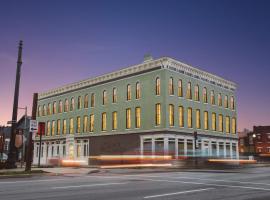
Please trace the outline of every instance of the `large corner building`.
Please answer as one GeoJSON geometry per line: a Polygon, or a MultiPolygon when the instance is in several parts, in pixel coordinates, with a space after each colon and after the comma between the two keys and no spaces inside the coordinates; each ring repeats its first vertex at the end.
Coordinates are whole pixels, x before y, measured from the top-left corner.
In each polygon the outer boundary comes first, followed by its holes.
{"type": "MultiPolygon", "coordinates": [[[[41,163],[47,163],[50,158],[58,157],[62,158],[85,159],[92,155],[135,154],[169,154],[175,156],[194,155],[195,145],[193,133],[197,130],[198,138],[198,152],[203,156],[209,156],[233,158],[238,158],[238,137],[236,133],[236,124],[237,118],[235,98],[236,84],[220,77],[193,67],[168,57],[164,57],[154,60],[148,57],[142,63],[91,79],[84,80],[38,94],[38,121],[46,123],[46,135],[42,138],[41,153],[41,163]]],[[[34,152],[34,163],[38,162],[39,140],[36,136],[34,152]]]]}

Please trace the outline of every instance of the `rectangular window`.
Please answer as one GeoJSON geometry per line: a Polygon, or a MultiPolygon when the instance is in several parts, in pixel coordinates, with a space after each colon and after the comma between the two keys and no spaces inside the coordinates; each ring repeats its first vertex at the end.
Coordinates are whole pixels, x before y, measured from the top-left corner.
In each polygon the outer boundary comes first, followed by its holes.
{"type": "Polygon", "coordinates": [[[215,131],[216,131],[216,113],[212,113],[212,130],[215,131]]]}
{"type": "Polygon", "coordinates": [[[61,121],[59,120],[57,120],[57,135],[60,135],[61,125],[61,121]]]}
{"type": "Polygon", "coordinates": [[[195,87],[195,96],[194,94],[195,101],[200,101],[199,92],[199,87],[197,84],[195,87]]]}
{"type": "Polygon", "coordinates": [[[87,131],[88,120],[88,116],[84,116],[83,128],[83,132],[86,133],[87,131]]]}
{"type": "Polygon", "coordinates": [[[116,130],[117,128],[117,122],[118,124],[117,119],[117,113],[115,110],[112,114],[112,130],[116,130]]]}
{"type": "Polygon", "coordinates": [[[188,99],[192,99],[192,94],[191,87],[191,83],[189,82],[187,86],[186,97],[188,99]]]}
{"type": "Polygon", "coordinates": [[[77,117],[77,127],[76,132],[79,133],[81,132],[81,118],[79,117],[77,117]]]}
{"type": "Polygon", "coordinates": [[[161,121],[161,104],[159,103],[155,105],[155,116],[156,114],[155,118],[155,122],[156,126],[160,125],[161,121]]]}
{"type": "Polygon", "coordinates": [[[174,78],[170,77],[169,82],[169,95],[174,95],[174,88],[173,79],[174,78]]]}
{"type": "Polygon", "coordinates": [[[89,100],[88,101],[88,97],[87,93],[84,97],[84,108],[88,108],[88,104],[89,100]]]}
{"type": "Polygon", "coordinates": [[[170,126],[174,126],[174,105],[170,104],[169,107],[169,124],[170,126]]]}
{"type": "Polygon", "coordinates": [[[92,114],[91,113],[90,118],[89,131],[92,132],[94,131],[94,114],[92,114]]]}
{"type": "Polygon", "coordinates": [[[140,99],[141,97],[141,89],[140,84],[138,81],[136,84],[136,99],[140,99]]]}
{"type": "Polygon", "coordinates": [[[107,104],[107,93],[104,89],[103,93],[102,104],[103,105],[107,104]]]}
{"type": "Polygon", "coordinates": [[[74,134],[74,122],[73,118],[70,118],[69,125],[69,132],[70,134],[74,134]]]}
{"type": "Polygon", "coordinates": [[[206,111],[204,111],[204,129],[207,130],[208,130],[209,126],[208,128],[208,112],[206,111]]]}
{"type": "Polygon", "coordinates": [[[127,109],[126,110],[126,128],[129,129],[131,128],[131,109],[129,108],[127,109]]]}
{"type": "Polygon", "coordinates": [[[225,121],[226,125],[226,133],[230,133],[230,117],[228,116],[226,116],[226,123],[225,121]]]}
{"type": "Polygon", "coordinates": [[[237,133],[236,132],[236,118],[233,117],[232,120],[232,128],[231,129],[233,134],[237,133]]]}
{"type": "Polygon", "coordinates": [[[160,95],[160,79],[158,76],[156,79],[156,95],[160,95]]]}
{"type": "Polygon", "coordinates": [[[55,134],[55,121],[52,121],[52,136],[56,135],[55,134]]]}
{"type": "Polygon", "coordinates": [[[136,107],[135,110],[135,126],[136,128],[140,128],[141,126],[141,108],[140,107],[136,107]]]}
{"type": "Polygon", "coordinates": [[[63,120],[63,125],[62,134],[64,134],[64,136],[67,132],[67,126],[66,119],[63,120]]]}
{"type": "Polygon", "coordinates": [[[131,85],[127,85],[127,99],[128,101],[131,100],[131,85]]]}
{"type": "Polygon", "coordinates": [[[188,116],[187,115],[188,118],[188,128],[192,128],[192,108],[188,108],[188,114],[187,112],[188,116]]]}
{"type": "Polygon", "coordinates": [[[223,132],[223,116],[221,113],[219,116],[219,132],[223,132]]]}
{"type": "Polygon", "coordinates": [[[93,107],[95,106],[95,94],[93,92],[91,95],[91,103],[90,101],[91,107],[93,107]]]}
{"type": "Polygon", "coordinates": [[[196,111],[196,128],[199,129],[201,128],[201,122],[200,115],[200,111],[198,108],[196,111]]]}
{"type": "Polygon", "coordinates": [[[47,123],[47,136],[50,136],[51,134],[51,124],[49,120],[47,123]]]}
{"type": "Polygon", "coordinates": [[[117,92],[116,88],[113,88],[113,91],[112,102],[115,103],[117,102],[117,92]]]}
{"type": "Polygon", "coordinates": [[[178,80],[178,97],[182,97],[183,95],[182,81],[183,80],[178,80]]]}
{"type": "Polygon", "coordinates": [[[184,127],[184,110],[183,106],[179,106],[179,125],[180,127],[184,127]]]}
{"type": "Polygon", "coordinates": [[[107,117],[106,113],[102,113],[102,131],[106,131],[107,129],[107,117]]]}

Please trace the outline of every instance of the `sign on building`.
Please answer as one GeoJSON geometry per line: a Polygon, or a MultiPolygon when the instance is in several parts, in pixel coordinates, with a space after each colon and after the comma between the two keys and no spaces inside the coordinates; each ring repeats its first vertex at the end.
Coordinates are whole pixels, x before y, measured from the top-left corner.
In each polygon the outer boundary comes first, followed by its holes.
{"type": "Polygon", "coordinates": [[[38,124],[36,120],[30,120],[30,124],[29,131],[32,132],[37,132],[38,128],[38,124]]]}

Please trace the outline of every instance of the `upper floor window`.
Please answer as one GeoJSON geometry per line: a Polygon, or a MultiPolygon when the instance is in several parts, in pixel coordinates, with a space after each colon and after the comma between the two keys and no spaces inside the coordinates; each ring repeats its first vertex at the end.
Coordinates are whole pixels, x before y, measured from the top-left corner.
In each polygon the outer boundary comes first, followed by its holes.
{"type": "Polygon", "coordinates": [[[52,131],[51,135],[54,136],[55,134],[55,121],[53,119],[52,124],[52,131]]]}
{"type": "Polygon", "coordinates": [[[218,95],[218,106],[222,106],[222,97],[220,92],[218,95]]]}
{"type": "Polygon", "coordinates": [[[206,103],[208,102],[207,95],[207,89],[205,86],[203,89],[203,102],[206,103]]]}
{"type": "Polygon", "coordinates": [[[140,84],[138,81],[136,84],[136,99],[140,99],[141,97],[141,89],[140,84]]]}
{"type": "Polygon", "coordinates": [[[156,95],[160,95],[160,79],[158,76],[156,79],[156,95]]]}
{"type": "Polygon", "coordinates": [[[112,102],[115,103],[117,102],[117,90],[118,89],[114,88],[113,89],[112,96],[113,94],[112,98],[112,102]]]}
{"type": "Polygon", "coordinates": [[[184,110],[183,106],[179,106],[179,125],[180,127],[184,127],[184,110]]]}
{"type": "Polygon", "coordinates": [[[216,104],[215,103],[215,97],[213,89],[210,94],[210,100],[212,105],[216,104]]]}
{"type": "Polygon", "coordinates": [[[77,127],[76,132],[79,133],[81,132],[81,118],[79,117],[77,117],[77,127]]]}
{"type": "Polygon", "coordinates": [[[212,130],[215,131],[216,131],[216,113],[212,113],[212,130]]]}
{"type": "Polygon", "coordinates": [[[61,122],[58,118],[57,123],[57,130],[56,134],[59,135],[60,135],[61,126],[61,122]]]}
{"type": "Polygon", "coordinates": [[[194,89],[195,90],[194,92],[195,96],[194,94],[195,100],[196,101],[200,101],[199,94],[199,85],[196,85],[194,89]]]}
{"type": "Polygon", "coordinates": [[[183,96],[183,91],[182,84],[182,80],[178,80],[178,96],[181,97],[183,96]]]}
{"type": "Polygon", "coordinates": [[[47,107],[47,115],[51,115],[52,114],[51,109],[51,103],[49,103],[47,107]]]}
{"type": "Polygon", "coordinates": [[[107,115],[104,111],[104,113],[102,113],[102,131],[106,131],[107,129],[107,115]]]}
{"type": "Polygon", "coordinates": [[[78,98],[77,107],[77,109],[81,109],[82,107],[82,99],[80,95],[78,98]]]}
{"type": "Polygon", "coordinates": [[[74,119],[72,118],[70,118],[69,123],[69,132],[70,134],[74,134],[74,119]]]}
{"type": "Polygon", "coordinates": [[[107,92],[105,89],[103,92],[102,103],[103,105],[107,104],[107,92]]]}
{"type": "Polygon", "coordinates": [[[155,122],[156,126],[160,125],[161,121],[161,104],[159,103],[158,102],[155,106],[155,122]]]}
{"type": "Polygon", "coordinates": [[[92,132],[94,131],[94,114],[90,114],[90,118],[89,131],[92,132]]]}
{"type": "Polygon", "coordinates": [[[89,116],[85,115],[83,121],[83,132],[86,133],[87,131],[88,121],[88,117],[89,116]]]}
{"type": "Polygon", "coordinates": [[[237,133],[236,132],[236,119],[234,116],[232,119],[232,125],[231,129],[233,134],[237,133]]]}
{"type": "Polygon", "coordinates": [[[191,86],[191,82],[188,82],[187,86],[186,97],[188,99],[192,99],[192,95],[191,86]]]}
{"type": "Polygon", "coordinates": [[[141,108],[140,107],[136,107],[135,110],[135,126],[136,128],[140,128],[141,126],[141,108]]]}
{"type": "Polygon", "coordinates": [[[43,105],[43,109],[42,114],[44,117],[46,114],[46,105],[43,105]]]}
{"type": "Polygon", "coordinates": [[[196,111],[196,128],[199,129],[201,128],[201,122],[200,115],[200,111],[198,108],[196,111]]]}
{"type": "Polygon", "coordinates": [[[88,104],[89,100],[88,98],[88,94],[87,93],[84,97],[84,108],[88,108],[88,104]]]}
{"type": "Polygon", "coordinates": [[[169,107],[169,124],[170,126],[174,126],[174,105],[170,104],[169,107]]]}
{"type": "Polygon", "coordinates": [[[235,110],[235,103],[234,98],[235,97],[231,96],[230,101],[230,106],[232,110],[235,110]]]}
{"type": "Polygon", "coordinates": [[[67,123],[65,118],[63,121],[63,124],[62,133],[64,136],[67,132],[67,123]]]}
{"type": "Polygon", "coordinates": [[[219,119],[218,124],[219,122],[219,129],[218,127],[219,131],[219,132],[223,132],[223,115],[221,114],[219,114],[219,119]]]}
{"type": "Polygon", "coordinates": [[[225,125],[226,130],[226,133],[230,133],[230,117],[228,116],[226,116],[226,122],[225,120],[226,126],[225,125]]]}
{"type": "Polygon", "coordinates": [[[174,95],[174,90],[173,77],[170,77],[169,80],[169,95],[174,95]]]}
{"type": "Polygon", "coordinates": [[[112,130],[116,130],[117,128],[117,111],[114,111],[112,114],[112,130]]]}
{"type": "Polygon", "coordinates": [[[67,112],[68,110],[69,105],[68,100],[69,99],[65,99],[64,110],[64,112],[67,112]]]}
{"type": "Polygon", "coordinates": [[[38,116],[42,116],[42,107],[40,106],[38,106],[38,116]]]}
{"type": "Polygon", "coordinates": [[[192,108],[188,108],[188,114],[187,112],[188,117],[187,115],[188,119],[187,123],[188,121],[188,128],[192,128],[193,127],[192,124],[192,108]]]}
{"type": "Polygon", "coordinates": [[[75,101],[73,97],[71,98],[70,111],[73,111],[75,107],[75,101]]]}
{"type": "Polygon", "coordinates": [[[127,100],[131,100],[131,85],[129,83],[127,86],[127,100]]]}
{"type": "Polygon", "coordinates": [[[228,108],[228,98],[227,94],[224,98],[224,107],[227,108],[228,108]]]}
{"type": "Polygon", "coordinates": [[[47,136],[50,136],[51,134],[51,124],[49,120],[47,123],[47,136]]]}
{"type": "Polygon", "coordinates": [[[126,110],[126,129],[130,129],[131,127],[131,109],[129,108],[127,109],[126,110]]]}
{"type": "Polygon", "coordinates": [[[207,125],[209,124],[208,121],[208,112],[206,111],[204,111],[204,129],[207,130],[208,130],[209,126],[207,125]]]}
{"type": "Polygon", "coordinates": [[[63,104],[61,100],[60,99],[58,109],[58,113],[62,113],[63,109],[63,104]]]}
{"type": "Polygon", "coordinates": [[[55,102],[53,102],[53,114],[56,114],[57,110],[57,103],[55,102]]]}
{"type": "Polygon", "coordinates": [[[93,92],[91,95],[91,107],[94,107],[95,103],[95,94],[93,92]]]}

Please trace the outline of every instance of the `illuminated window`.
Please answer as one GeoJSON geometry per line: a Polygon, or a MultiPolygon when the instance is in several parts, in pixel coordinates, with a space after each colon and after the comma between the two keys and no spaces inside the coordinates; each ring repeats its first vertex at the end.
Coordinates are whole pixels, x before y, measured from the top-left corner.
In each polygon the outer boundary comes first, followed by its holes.
{"type": "Polygon", "coordinates": [[[73,111],[75,108],[75,101],[73,97],[71,98],[70,111],[73,111]]]}
{"type": "Polygon", "coordinates": [[[69,132],[70,134],[74,134],[74,122],[73,118],[70,118],[69,125],[69,132]]]}
{"type": "Polygon", "coordinates": [[[156,126],[160,125],[161,121],[161,104],[159,103],[155,105],[155,122],[156,126]]]}
{"type": "Polygon", "coordinates": [[[127,109],[126,110],[126,129],[130,129],[131,127],[131,109],[129,108],[127,109]]]}
{"type": "Polygon", "coordinates": [[[230,106],[233,111],[235,108],[235,104],[234,97],[231,97],[230,100],[230,106]]]}
{"type": "Polygon", "coordinates": [[[81,118],[79,117],[77,117],[77,127],[76,132],[79,133],[81,132],[81,118]]]}
{"type": "Polygon", "coordinates": [[[216,113],[212,113],[212,130],[215,131],[216,131],[216,113]]]}
{"type": "Polygon", "coordinates": [[[106,131],[107,129],[107,117],[106,113],[102,113],[102,131],[106,131]]]}
{"type": "Polygon", "coordinates": [[[186,98],[188,99],[192,99],[192,95],[191,86],[191,82],[188,82],[186,94],[186,98]]]}
{"type": "Polygon", "coordinates": [[[213,89],[210,94],[210,100],[212,105],[216,104],[215,103],[215,97],[213,89]]]}
{"type": "Polygon", "coordinates": [[[62,133],[64,136],[67,132],[67,126],[66,119],[63,120],[63,126],[62,133]]]}
{"type": "Polygon", "coordinates": [[[47,136],[50,136],[51,134],[51,124],[49,120],[47,123],[47,136]]]}
{"type": "Polygon", "coordinates": [[[208,112],[206,111],[204,111],[204,129],[207,130],[209,129],[208,123],[209,125],[208,120],[208,112]]]}
{"type": "Polygon", "coordinates": [[[136,107],[135,110],[135,126],[136,128],[140,128],[141,126],[141,108],[140,107],[136,107]]]}
{"type": "Polygon", "coordinates": [[[47,115],[51,115],[52,114],[51,109],[51,104],[49,103],[47,107],[47,115]]]}
{"type": "Polygon", "coordinates": [[[107,104],[107,93],[105,89],[103,92],[102,104],[104,105],[107,104]]]}
{"type": "Polygon", "coordinates": [[[218,106],[222,106],[222,97],[220,93],[218,95],[218,106]]]}
{"type": "Polygon", "coordinates": [[[227,94],[224,98],[224,107],[227,108],[228,108],[228,98],[227,94]]]}
{"type": "Polygon", "coordinates": [[[55,134],[55,121],[53,119],[52,124],[52,136],[56,135],[55,134]]]}
{"type": "Polygon", "coordinates": [[[82,100],[80,95],[78,98],[77,107],[77,109],[81,109],[82,107],[82,100]]]}
{"type": "Polygon", "coordinates": [[[56,114],[57,110],[57,103],[55,102],[53,102],[53,114],[56,114]]]}
{"type": "Polygon", "coordinates": [[[117,128],[117,122],[118,124],[117,119],[117,113],[115,110],[112,114],[112,130],[116,130],[117,128]]]}
{"type": "Polygon", "coordinates": [[[42,114],[44,117],[46,114],[46,105],[43,105],[43,109],[42,114]]]}
{"type": "Polygon", "coordinates": [[[88,120],[88,116],[84,116],[83,125],[83,132],[86,133],[87,131],[88,120]]]}
{"type": "Polygon", "coordinates": [[[174,126],[174,105],[170,104],[169,107],[169,124],[170,126],[174,126]]]}
{"type": "Polygon", "coordinates": [[[156,95],[160,95],[160,79],[158,76],[156,79],[156,95]]]}
{"type": "Polygon", "coordinates": [[[199,129],[201,128],[201,122],[200,115],[200,111],[198,108],[196,111],[196,128],[199,129]]]}
{"type": "Polygon", "coordinates": [[[92,114],[91,113],[90,118],[89,131],[92,132],[94,131],[94,114],[92,114]]]}
{"type": "Polygon", "coordinates": [[[236,132],[236,119],[234,116],[232,119],[232,128],[231,129],[233,134],[237,133],[236,132]]]}
{"type": "Polygon", "coordinates": [[[208,102],[207,95],[207,89],[205,86],[203,89],[203,102],[206,103],[208,102]]]}
{"type": "Polygon", "coordinates": [[[178,96],[181,97],[183,96],[183,91],[182,84],[182,80],[178,80],[178,96]]]}
{"type": "Polygon", "coordinates": [[[84,97],[84,108],[88,108],[88,103],[89,105],[88,101],[89,103],[88,95],[87,93],[84,97]]]}
{"type": "Polygon", "coordinates": [[[113,88],[113,91],[112,102],[115,103],[117,102],[117,92],[116,88],[113,88]]]}
{"type": "Polygon", "coordinates": [[[219,114],[219,123],[218,121],[219,125],[219,132],[223,132],[223,115],[221,114],[219,114]]]}
{"type": "Polygon", "coordinates": [[[200,101],[199,94],[199,87],[200,86],[196,85],[194,91],[195,89],[194,94],[195,101],[200,101]]]}
{"type": "Polygon", "coordinates": [[[140,99],[141,97],[141,89],[140,84],[138,81],[136,84],[136,99],[140,99]]]}
{"type": "Polygon", "coordinates": [[[179,125],[180,127],[184,127],[184,110],[183,106],[179,106],[179,125]]]}
{"type": "Polygon", "coordinates": [[[41,106],[38,106],[38,116],[42,116],[42,110],[41,106]]]}
{"type": "Polygon", "coordinates": [[[187,115],[188,119],[188,128],[192,128],[192,108],[188,108],[188,112],[187,114],[188,116],[187,115]]]}
{"type": "Polygon", "coordinates": [[[93,92],[91,95],[91,107],[94,107],[95,103],[95,94],[93,92]]]}
{"type": "Polygon", "coordinates": [[[131,100],[131,85],[128,84],[127,87],[127,100],[131,100]]]}
{"type": "Polygon", "coordinates": [[[225,120],[226,126],[226,133],[230,133],[230,117],[228,116],[226,116],[226,122],[225,120]]]}
{"type": "Polygon", "coordinates": [[[64,112],[67,112],[68,110],[69,104],[67,99],[65,99],[64,108],[64,112]]]}
{"type": "Polygon", "coordinates": [[[60,135],[61,125],[61,121],[59,120],[57,120],[57,135],[60,135]]]}
{"type": "Polygon", "coordinates": [[[63,104],[61,100],[60,99],[58,109],[58,113],[62,113],[63,109],[63,104]]]}
{"type": "Polygon", "coordinates": [[[173,79],[171,76],[169,79],[169,95],[174,95],[174,88],[173,79]]]}

